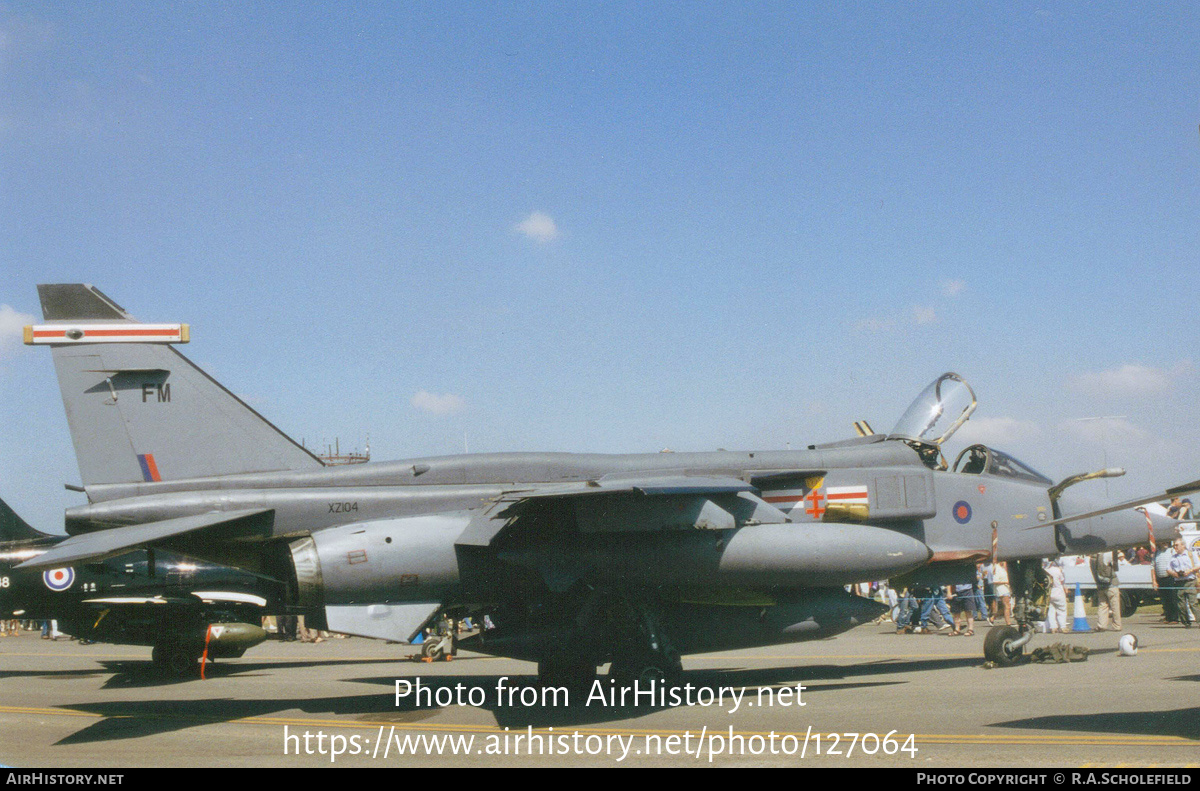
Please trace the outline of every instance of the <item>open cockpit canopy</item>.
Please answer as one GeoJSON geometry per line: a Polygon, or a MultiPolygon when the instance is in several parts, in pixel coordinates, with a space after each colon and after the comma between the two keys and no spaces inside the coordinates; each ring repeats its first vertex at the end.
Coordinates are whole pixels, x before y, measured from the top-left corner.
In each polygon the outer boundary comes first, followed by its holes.
{"type": "Polygon", "coordinates": [[[888,438],[941,446],[969,418],[976,406],[975,394],[969,385],[956,373],[945,373],[928,386],[912,403],[894,427],[888,438]]]}

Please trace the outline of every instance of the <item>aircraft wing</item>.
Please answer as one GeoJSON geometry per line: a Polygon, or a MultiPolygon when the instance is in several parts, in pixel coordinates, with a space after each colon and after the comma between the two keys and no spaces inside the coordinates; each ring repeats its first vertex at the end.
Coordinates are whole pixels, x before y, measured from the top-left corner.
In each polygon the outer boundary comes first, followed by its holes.
{"type": "Polygon", "coordinates": [[[664,477],[607,477],[559,486],[553,485],[542,487],[529,491],[519,491],[511,493],[511,500],[522,500],[622,494],[636,494],[648,496],[724,494],[756,491],[754,486],[740,479],[730,478],[678,476],[664,477]]]}
{"type": "Polygon", "coordinates": [[[578,483],[545,485],[507,492],[494,507],[478,514],[455,543],[459,545],[484,546],[492,545],[502,532],[525,519],[569,520],[582,532],[644,532],[674,529],[730,529],[750,524],[784,523],[790,521],[784,513],[760,498],[754,485],[732,477],[658,476],[608,477],[578,483]]]}
{"type": "Polygon", "coordinates": [[[98,531],[74,536],[59,543],[44,553],[21,564],[15,568],[52,568],[114,556],[135,548],[165,548],[187,554],[188,545],[217,540],[244,539],[256,536],[269,537],[274,513],[273,509],[247,509],[196,515],[98,531]]]}

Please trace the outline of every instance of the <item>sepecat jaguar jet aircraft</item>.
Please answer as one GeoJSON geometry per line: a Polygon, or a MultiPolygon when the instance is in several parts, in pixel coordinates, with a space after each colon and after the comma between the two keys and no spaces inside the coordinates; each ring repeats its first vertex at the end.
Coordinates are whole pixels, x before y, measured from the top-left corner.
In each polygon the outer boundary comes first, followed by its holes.
{"type": "Polygon", "coordinates": [[[1198,483],[1099,510],[1068,486],[1108,470],[1055,483],[1004,452],[975,444],[948,466],[940,446],[968,419],[976,404],[973,390],[956,374],[945,373],[922,392],[888,435],[859,424],[858,438],[794,450],[616,455],[549,453],[476,454],[327,467],[173,348],[190,337],[185,324],[141,324],[91,285],[40,285],[45,324],[26,328],[26,343],[50,346],[89,504],[66,510],[67,539],[23,565],[42,568],[65,567],[141,548],[159,548],[266,575],[287,585],[289,605],[317,628],[401,642],[413,641],[436,618],[472,616],[489,627],[460,644],[472,650],[536,661],[543,683],[586,683],[605,662],[617,680],[671,679],[681,671],[681,655],[828,637],[875,618],[886,608],[844,590],[851,583],[901,578],[909,583],[973,580],[978,560],[1008,561],[1021,628],[999,627],[989,632],[984,653],[1002,665],[1017,660],[1040,618],[1041,557],[1142,544],[1152,529],[1164,536],[1174,522],[1153,523],[1131,506],[1197,488],[1198,483]]]}

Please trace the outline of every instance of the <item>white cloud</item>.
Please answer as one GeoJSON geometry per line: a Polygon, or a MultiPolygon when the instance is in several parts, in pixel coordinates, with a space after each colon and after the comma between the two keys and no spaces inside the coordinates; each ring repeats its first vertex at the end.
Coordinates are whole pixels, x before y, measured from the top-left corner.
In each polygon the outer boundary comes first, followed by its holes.
{"type": "Polygon", "coordinates": [[[937,322],[937,314],[935,308],[924,306],[914,306],[907,314],[901,313],[893,317],[869,317],[857,320],[853,325],[855,330],[872,334],[888,333],[915,326],[929,325],[937,322]]]}
{"type": "Polygon", "coordinates": [[[552,218],[544,213],[535,211],[522,221],[514,226],[514,230],[539,243],[546,243],[557,239],[560,234],[556,224],[552,218]]]}
{"type": "Polygon", "coordinates": [[[941,282],[941,288],[943,296],[951,297],[955,296],[965,290],[966,286],[965,280],[946,280],[941,282]]]}
{"type": "Polygon", "coordinates": [[[977,442],[1004,447],[1012,447],[1021,445],[1040,436],[1043,429],[1035,422],[1008,417],[984,417],[970,419],[956,435],[954,439],[972,443],[977,442]]]}
{"type": "Polygon", "coordinates": [[[0,304],[0,357],[6,356],[9,351],[20,345],[23,341],[23,326],[35,323],[35,319],[32,315],[20,313],[7,304],[0,304]]]}
{"type": "Polygon", "coordinates": [[[1067,382],[1072,389],[1100,395],[1121,396],[1155,395],[1163,393],[1171,389],[1175,379],[1189,372],[1192,366],[1190,362],[1185,361],[1169,369],[1164,369],[1132,364],[1128,364],[1114,369],[1097,372],[1087,372],[1071,376],[1067,382]]]}
{"type": "Polygon", "coordinates": [[[462,411],[465,407],[465,401],[461,396],[449,393],[440,395],[421,390],[411,398],[412,405],[419,410],[435,415],[445,415],[452,414],[462,411]]]}
{"type": "Polygon", "coordinates": [[[913,316],[914,320],[917,325],[924,325],[936,322],[936,313],[933,308],[924,306],[914,306],[913,311],[913,316]]]}

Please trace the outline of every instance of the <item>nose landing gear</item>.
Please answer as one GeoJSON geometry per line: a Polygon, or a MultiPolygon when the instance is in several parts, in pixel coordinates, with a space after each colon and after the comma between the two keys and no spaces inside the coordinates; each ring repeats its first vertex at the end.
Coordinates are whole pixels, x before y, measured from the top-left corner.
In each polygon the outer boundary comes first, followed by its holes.
{"type": "Polygon", "coordinates": [[[1008,667],[1020,662],[1023,656],[1024,646],[1031,641],[1034,633],[1032,629],[1022,630],[1012,626],[995,626],[989,631],[984,643],[984,654],[986,659],[1001,667],[1008,667]]]}
{"type": "Polygon", "coordinates": [[[1024,658],[1024,648],[1032,639],[1036,631],[1036,624],[1046,618],[1046,609],[1049,598],[1049,580],[1039,560],[1010,561],[1009,566],[1013,600],[1013,614],[1019,626],[995,626],[989,631],[984,643],[984,657],[997,666],[1007,667],[1020,663],[1024,658]]]}

